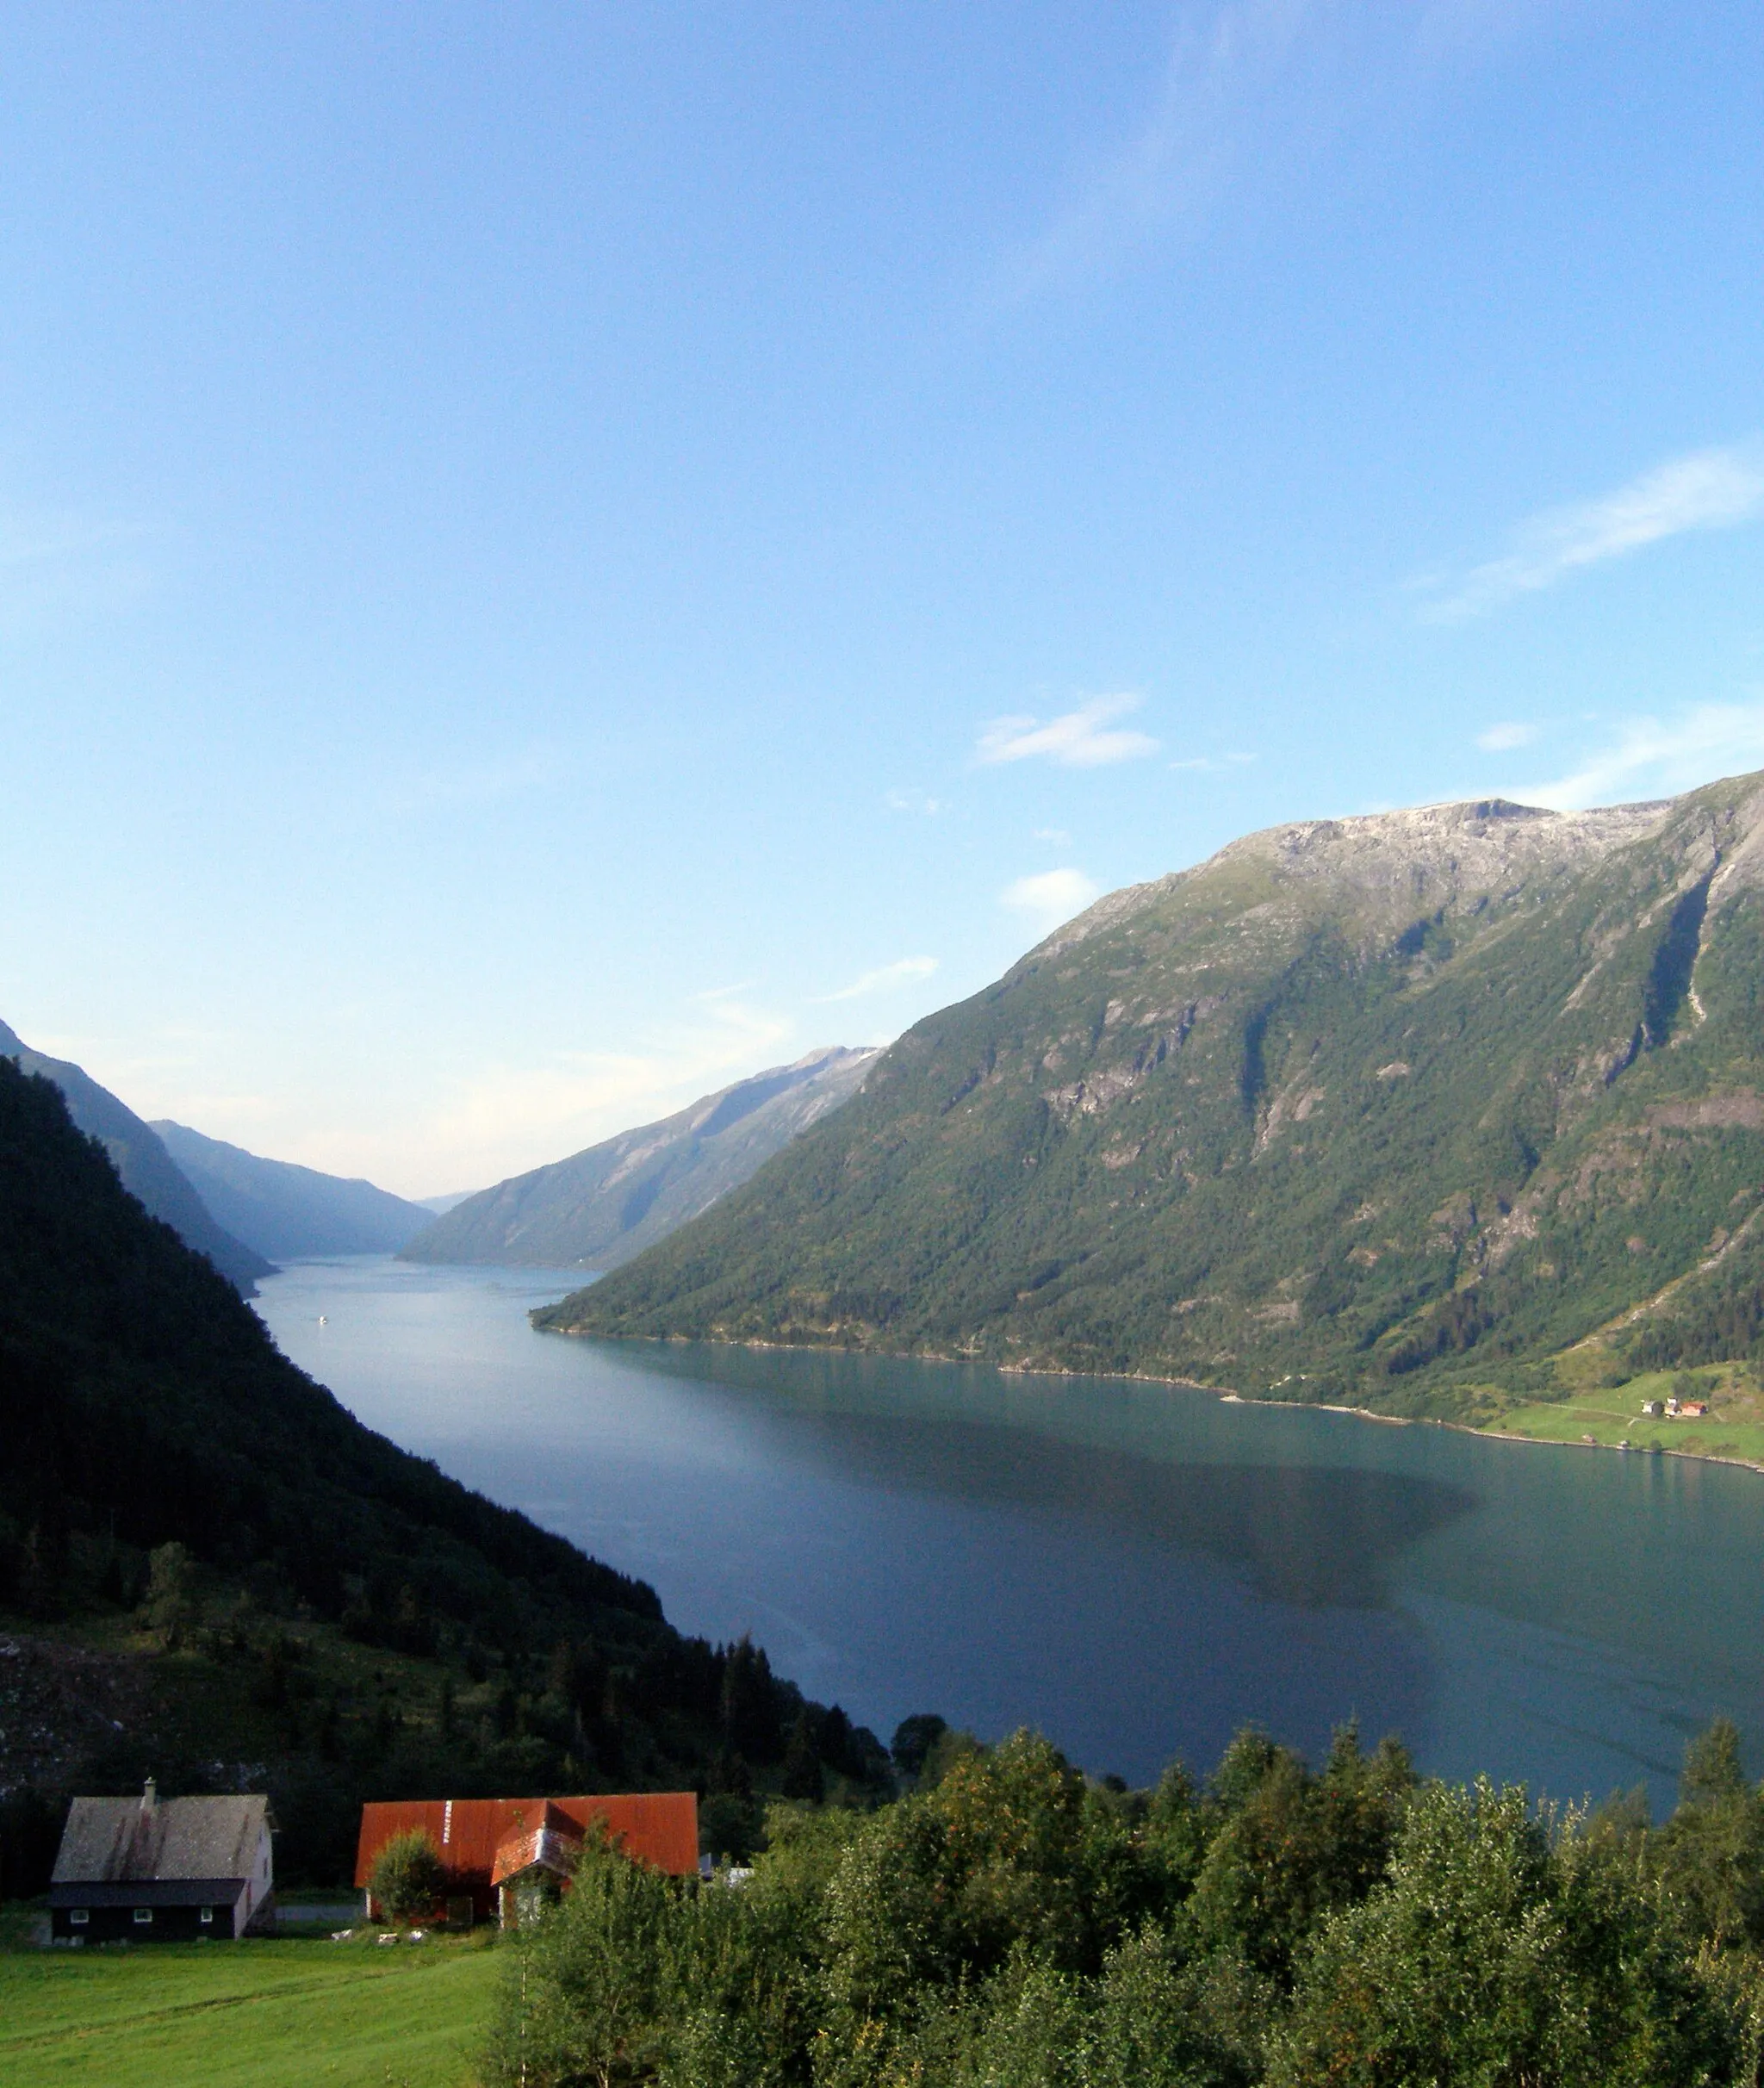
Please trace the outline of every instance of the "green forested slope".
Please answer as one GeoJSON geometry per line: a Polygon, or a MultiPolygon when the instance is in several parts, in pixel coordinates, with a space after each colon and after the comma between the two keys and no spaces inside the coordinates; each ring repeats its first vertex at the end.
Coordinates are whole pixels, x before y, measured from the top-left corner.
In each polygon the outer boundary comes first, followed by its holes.
{"type": "Polygon", "coordinates": [[[994,986],[910,1030],[874,1067],[861,1094],[702,1219],[624,1269],[536,1317],[559,1331],[780,1340],[978,1356],[1015,1365],[1145,1370],[1288,1396],[1357,1400],[1401,1411],[1463,1411],[1470,1385],[1536,1383],[1543,1358],[1639,1308],[1625,1339],[1659,1341],[1713,1283],[1756,1284],[1754,1215],[1764,1192],[1764,777],[1753,775],[1655,805],[1562,816],[1496,802],[1290,827],[1247,837],[1194,870],[1112,896],[1033,951],[994,986]]]}

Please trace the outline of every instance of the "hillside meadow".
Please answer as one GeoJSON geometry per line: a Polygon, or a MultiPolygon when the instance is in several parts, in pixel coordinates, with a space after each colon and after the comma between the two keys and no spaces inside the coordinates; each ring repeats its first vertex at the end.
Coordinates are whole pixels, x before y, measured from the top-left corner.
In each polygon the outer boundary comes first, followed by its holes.
{"type": "Polygon", "coordinates": [[[185,2081],[226,2088],[469,2088],[494,2004],[497,1954],[487,1937],[387,1945],[317,1938],[69,1952],[31,1948],[15,1917],[9,1947],[0,1950],[0,2079],[16,2088],[158,2088],[185,2081]]]}

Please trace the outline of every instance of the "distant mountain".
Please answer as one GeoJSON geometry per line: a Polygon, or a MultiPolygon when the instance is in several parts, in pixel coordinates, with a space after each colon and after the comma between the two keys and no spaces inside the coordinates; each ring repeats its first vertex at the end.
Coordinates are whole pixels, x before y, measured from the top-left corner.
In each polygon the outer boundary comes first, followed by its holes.
{"type": "Polygon", "coordinates": [[[265,1159],[168,1120],[157,1120],[152,1126],[214,1218],[250,1248],[273,1258],[396,1252],[432,1220],[431,1212],[361,1179],[339,1178],[297,1165],[265,1159]]]}
{"type": "Polygon", "coordinates": [[[407,1245],[405,1258],[426,1262],[495,1263],[606,1270],[623,1263],[714,1204],[801,1133],[848,1101],[878,1055],[873,1050],[830,1047],[718,1091],[676,1114],[468,1197],[407,1245]]]}
{"type": "Polygon", "coordinates": [[[535,1316],[540,1326],[585,1333],[764,1339],[1189,1378],[1252,1394],[1484,1418],[1510,1397],[1560,1395],[1555,1359],[1593,1336],[1613,1371],[1764,1354],[1764,774],[1650,805],[1564,814],[1490,801],[1280,827],[1242,839],[1197,867],[1109,896],[1045,941],[983,993],[916,1024],[872,1067],[860,1094],[690,1226],[599,1283],[535,1316]]]}
{"type": "Polygon", "coordinates": [[[415,1200],[420,1209],[433,1216],[442,1215],[453,1209],[476,1192],[468,1190],[440,1194],[415,1200]]]}
{"type": "Polygon", "coordinates": [[[185,1244],[202,1254],[241,1291],[250,1296],[258,1277],[272,1273],[273,1264],[219,1223],[152,1128],[74,1064],[51,1059],[26,1047],[5,1022],[0,1021],[0,1056],[16,1060],[25,1072],[47,1077],[61,1091],[76,1128],[103,1144],[125,1187],[153,1215],[171,1225],[185,1244]]]}

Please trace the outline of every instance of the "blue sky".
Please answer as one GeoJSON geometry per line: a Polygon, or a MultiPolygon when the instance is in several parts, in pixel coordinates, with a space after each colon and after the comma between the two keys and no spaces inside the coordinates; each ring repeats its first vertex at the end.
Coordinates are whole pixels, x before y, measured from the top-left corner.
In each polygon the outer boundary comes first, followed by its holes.
{"type": "Polygon", "coordinates": [[[475,1185],[551,1158],[817,1043],[878,1041],[984,983],[1090,893],[1185,865],[1256,825],[1497,790],[1561,805],[1653,796],[1764,761],[1764,10],[1591,0],[1249,0],[1152,6],[79,6],[0,11],[0,1015],[154,1115],[418,1195],[475,1185]]]}

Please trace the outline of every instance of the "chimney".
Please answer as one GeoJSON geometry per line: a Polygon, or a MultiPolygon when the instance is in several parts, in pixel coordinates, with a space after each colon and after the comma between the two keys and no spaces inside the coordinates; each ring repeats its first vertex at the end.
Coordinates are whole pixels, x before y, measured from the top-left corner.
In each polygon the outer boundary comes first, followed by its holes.
{"type": "Polygon", "coordinates": [[[146,1781],[131,1839],[129,1868],[134,1875],[151,1875],[153,1858],[153,1836],[157,1801],[157,1786],[155,1779],[150,1775],[146,1781]]]}

